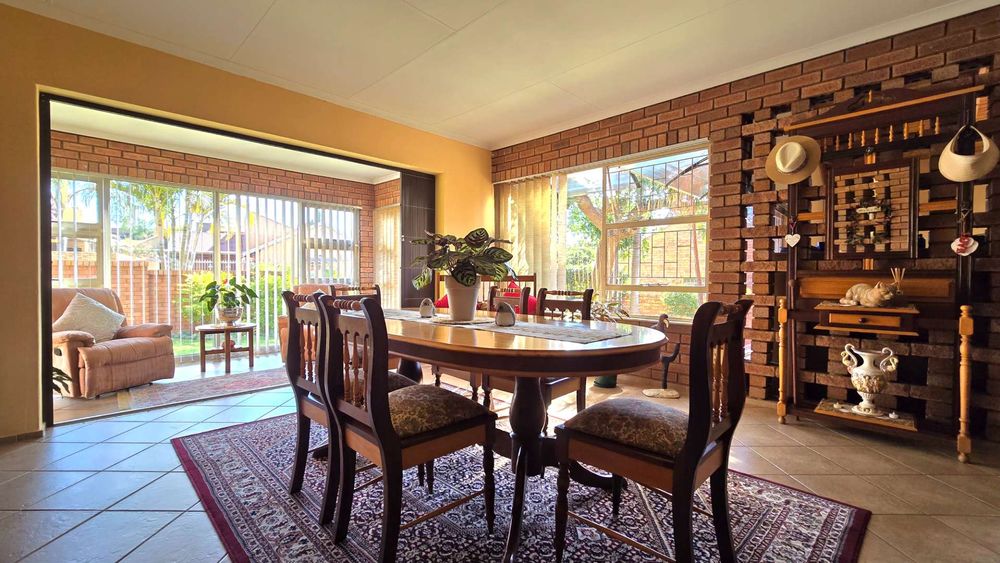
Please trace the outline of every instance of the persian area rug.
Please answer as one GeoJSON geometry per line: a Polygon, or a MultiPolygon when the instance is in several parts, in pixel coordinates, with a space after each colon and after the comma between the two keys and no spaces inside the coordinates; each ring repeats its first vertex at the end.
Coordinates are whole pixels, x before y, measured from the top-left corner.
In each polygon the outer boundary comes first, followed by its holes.
{"type": "Polygon", "coordinates": [[[289,385],[289,380],[284,367],[275,369],[225,375],[193,380],[159,383],[129,389],[130,408],[145,408],[192,401],[261,390],[289,385]]]}
{"type": "MultiPolygon", "coordinates": [[[[325,467],[319,460],[308,463],[303,491],[293,497],[287,493],[295,430],[295,415],[286,415],[175,439],[173,445],[233,562],[312,561],[371,562],[377,559],[381,527],[382,489],[378,482],[356,493],[348,538],[338,546],[333,543],[332,529],[317,524],[325,467]]],[[[867,511],[733,471],[730,481],[731,522],[739,561],[769,561],[855,562],[871,514],[867,511]]],[[[499,561],[503,554],[514,482],[507,459],[498,457],[495,472],[497,489],[495,533],[487,534],[482,497],[401,532],[398,556],[400,562],[456,561],[469,562],[499,561]]],[[[617,529],[662,552],[672,555],[671,504],[665,496],[632,483],[624,490],[621,514],[612,519],[609,494],[574,483],[571,487],[570,510],[617,529]]],[[[404,473],[403,523],[482,487],[481,448],[470,448],[435,461],[435,493],[418,486],[415,468],[404,473]]],[[[549,469],[543,477],[529,479],[519,561],[552,562],[556,471],[549,469]]],[[[650,556],[570,520],[567,532],[567,561],[648,561],[650,556]]],[[[712,518],[694,513],[696,561],[718,560],[712,518]]],[[[313,424],[312,445],[325,441],[325,430],[313,424]]],[[[704,508],[710,507],[707,487],[698,492],[698,503],[704,508]]],[[[357,475],[358,485],[378,476],[374,469],[357,475]]]]}

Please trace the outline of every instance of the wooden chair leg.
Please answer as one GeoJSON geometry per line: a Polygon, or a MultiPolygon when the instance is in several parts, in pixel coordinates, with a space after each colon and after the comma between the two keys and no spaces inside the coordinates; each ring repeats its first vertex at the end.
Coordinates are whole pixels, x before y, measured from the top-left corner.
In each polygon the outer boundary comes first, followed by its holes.
{"type": "Polygon", "coordinates": [[[292,494],[298,493],[302,487],[308,454],[309,439],[311,420],[302,414],[297,414],[297,423],[296,442],[291,480],[289,486],[289,492],[292,494]]]}
{"type": "Polygon", "coordinates": [[[728,497],[727,493],[728,467],[724,464],[710,478],[712,513],[721,560],[725,563],[734,563],[736,560],[728,514],[728,497]]]}
{"type": "Polygon", "coordinates": [[[581,377],[579,383],[579,387],[576,393],[576,403],[577,413],[585,409],[587,405],[586,400],[587,378],[581,377]]]}
{"type": "Polygon", "coordinates": [[[434,481],[434,460],[429,460],[426,464],[427,488],[429,493],[433,493],[434,481]]]}
{"type": "Polygon", "coordinates": [[[320,525],[324,526],[332,521],[336,510],[336,501],[338,497],[338,489],[339,485],[341,468],[339,460],[340,454],[339,449],[334,440],[329,440],[327,446],[327,473],[325,481],[323,498],[319,518],[320,525]]]}
{"type": "Polygon", "coordinates": [[[557,482],[557,494],[555,524],[555,541],[556,563],[562,563],[565,546],[565,535],[568,518],[569,463],[564,461],[559,464],[559,468],[557,482]]]}
{"type": "Polygon", "coordinates": [[[379,561],[383,563],[395,562],[400,531],[402,503],[402,470],[399,464],[390,460],[383,460],[383,495],[382,534],[379,561]]]}
{"type": "Polygon", "coordinates": [[[618,516],[620,507],[624,478],[618,475],[612,475],[612,500],[613,518],[618,516]]]}
{"type": "Polygon", "coordinates": [[[425,464],[420,464],[417,468],[418,482],[419,486],[423,487],[425,483],[425,464]]]}
{"type": "Polygon", "coordinates": [[[434,376],[434,385],[439,388],[441,384],[441,370],[440,366],[434,365],[432,367],[432,372],[434,376]]]}
{"type": "Polygon", "coordinates": [[[356,463],[356,452],[345,446],[341,446],[339,455],[340,461],[339,483],[335,518],[334,523],[335,529],[334,542],[338,543],[346,539],[350,523],[355,485],[356,463]]]}
{"type": "Polygon", "coordinates": [[[494,530],[495,514],[495,489],[494,466],[493,439],[493,428],[488,428],[483,450],[484,486],[484,500],[486,515],[487,528],[489,533],[492,534],[494,530]]]}
{"type": "Polygon", "coordinates": [[[672,505],[675,546],[674,560],[678,563],[689,563],[693,561],[693,491],[691,485],[676,484],[672,494],[672,505]]]}

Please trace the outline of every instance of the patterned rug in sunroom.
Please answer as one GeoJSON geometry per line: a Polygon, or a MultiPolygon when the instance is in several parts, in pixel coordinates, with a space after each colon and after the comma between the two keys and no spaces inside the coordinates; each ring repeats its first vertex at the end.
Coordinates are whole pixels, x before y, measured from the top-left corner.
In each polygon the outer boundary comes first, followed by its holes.
{"type": "MultiPolygon", "coordinates": [[[[286,415],[176,439],[172,442],[233,562],[314,561],[372,562],[377,558],[381,523],[381,486],[377,483],[356,493],[349,537],[340,545],[334,545],[331,530],[317,525],[325,465],[311,460],[302,493],[292,497],[286,490],[293,449],[294,415],[286,415]]],[[[739,561],[783,561],[847,562],[856,561],[870,512],[740,473],[730,473],[730,514],[739,561]]],[[[492,536],[486,532],[482,497],[401,532],[398,561],[499,561],[503,552],[513,489],[513,477],[506,459],[498,456],[496,467],[496,527],[492,536]]],[[[672,554],[671,502],[660,494],[631,483],[624,493],[621,514],[612,520],[609,493],[575,484],[571,486],[570,509],[627,534],[661,552],[672,554]]],[[[435,461],[435,493],[418,486],[415,469],[404,473],[403,523],[482,487],[481,448],[471,448],[435,461]]],[[[548,470],[544,477],[529,480],[519,561],[552,562],[556,471],[548,470]]],[[[567,537],[566,561],[650,561],[654,558],[570,520],[567,537]]],[[[697,562],[718,560],[713,524],[708,516],[695,513],[695,553],[697,562]]],[[[313,425],[312,444],[325,442],[325,430],[313,425]]],[[[707,510],[709,500],[707,486],[698,492],[698,503],[707,510]]],[[[358,476],[357,483],[364,483],[376,475],[371,470],[358,476]]]]}

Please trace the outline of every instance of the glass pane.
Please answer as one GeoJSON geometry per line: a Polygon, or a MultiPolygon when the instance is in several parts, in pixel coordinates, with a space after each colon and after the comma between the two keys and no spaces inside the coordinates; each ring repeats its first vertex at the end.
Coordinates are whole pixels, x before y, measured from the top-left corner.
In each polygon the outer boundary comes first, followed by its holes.
{"type": "Polygon", "coordinates": [[[613,285],[626,285],[641,286],[660,285],[690,287],[704,287],[706,283],[707,263],[707,222],[688,223],[626,229],[610,229],[608,233],[608,284],[613,285]]]}
{"type": "Polygon", "coordinates": [[[51,182],[51,218],[53,222],[61,222],[71,225],[96,225],[99,221],[99,212],[100,206],[97,185],[93,180],[70,178],[53,178],[51,182]]]}
{"type": "Polygon", "coordinates": [[[608,167],[608,175],[606,219],[608,223],[618,223],[703,215],[708,215],[709,166],[707,149],[618,166],[608,167]]]}
{"type": "Polygon", "coordinates": [[[706,294],[702,293],[659,291],[633,291],[614,290],[606,292],[610,301],[620,303],[625,310],[633,317],[656,317],[666,312],[671,320],[692,318],[700,305],[705,302],[706,294]]]}
{"type": "Polygon", "coordinates": [[[594,169],[567,175],[566,267],[564,289],[579,291],[596,287],[598,250],[601,236],[600,230],[602,199],[602,169],[594,169]]]}
{"type": "Polygon", "coordinates": [[[70,177],[54,177],[50,183],[52,281],[54,287],[101,287],[103,270],[101,253],[100,210],[100,195],[96,181],[82,178],[70,177]]]}
{"type": "Polygon", "coordinates": [[[347,208],[304,205],[304,251],[306,271],[306,281],[310,283],[333,283],[356,285],[358,281],[357,246],[357,210],[347,208]]]}

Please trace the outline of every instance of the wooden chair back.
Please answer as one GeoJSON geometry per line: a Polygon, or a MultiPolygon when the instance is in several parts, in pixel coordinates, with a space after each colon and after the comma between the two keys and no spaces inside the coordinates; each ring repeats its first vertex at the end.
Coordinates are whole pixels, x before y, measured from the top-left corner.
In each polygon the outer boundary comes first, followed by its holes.
{"type": "Polygon", "coordinates": [[[337,299],[348,300],[360,300],[367,297],[375,298],[381,304],[382,300],[380,287],[377,283],[372,285],[363,285],[343,287],[336,287],[330,294],[337,299]]]}
{"type": "Polygon", "coordinates": [[[286,305],[288,320],[286,370],[290,383],[298,398],[310,394],[317,398],[323,398],[320,382],[320,368],[318,364],[317,343],[316,337],[320,322],[319,312],[311,306],[303,307],[312,297],[286,290],[281,294],[286,305]]]}
{"type": "Polygon", "coordinates": [[[489,311],[496,311],[499,304],[504,303],[508,304],[521,314],[528,314],[528,306],[531,289],[528,287],[522,287],[520,291],[516,296],[505,293],[499,286],[491,286],[487,302],[489,311]]]}
{"type": "Polygon", "coordinates": [[[591,312],[594,290],[591,288],[581,292],[577,291],[551,290],[543,288],[538,291],[536,310],[536,316],[572,320],[592,320],[591,312]]]}
{"type": "Polygon", "coordinates": [[[708,302],[700,306],[693,319],[690,352],[690,413],[688,433],[680,458],[699,460],[708,445],[723,439],[730,439],[740,419],[745,402],[747,391],[745,378],[744,339],[743,335],[746,316],[753,302],[747,298],[730,305],[717,302],[708,302]]]}
{"type": "Polygon", "coordinates": [[[317,293],[311,298],[319,312],[320,321],[317,335],[319,364],[328,371],[322,374],[322,388],[338,419],[371,432],[382,442],[399,440],[391,422],[388,400],[388,339],[384,315],[380,304],[373,296],[359,299],[343,299],[317,293]]]}

